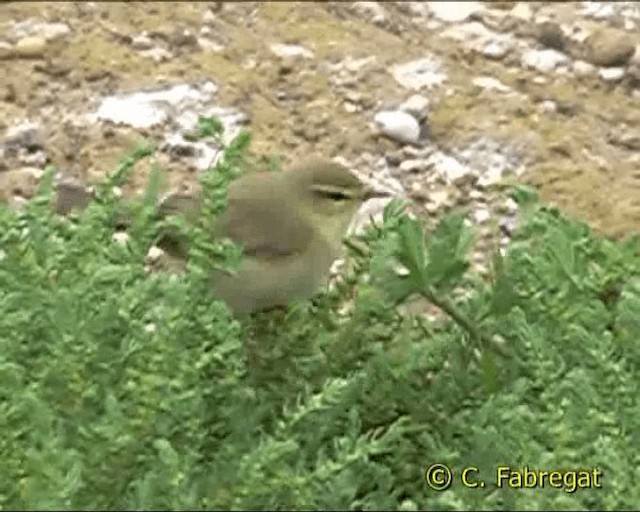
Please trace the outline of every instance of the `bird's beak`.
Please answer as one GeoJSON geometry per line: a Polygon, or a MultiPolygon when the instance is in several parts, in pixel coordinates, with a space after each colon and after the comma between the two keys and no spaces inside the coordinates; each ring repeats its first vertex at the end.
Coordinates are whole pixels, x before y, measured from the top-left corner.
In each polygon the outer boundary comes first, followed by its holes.
{"type": "Polygon", "coordinates": [[[366,185],[364,188],[363,197],[364,201],[375,198],[379,198],[390,197],[390,195],[388,192],[374,189],[371,185],[366,185]]]}

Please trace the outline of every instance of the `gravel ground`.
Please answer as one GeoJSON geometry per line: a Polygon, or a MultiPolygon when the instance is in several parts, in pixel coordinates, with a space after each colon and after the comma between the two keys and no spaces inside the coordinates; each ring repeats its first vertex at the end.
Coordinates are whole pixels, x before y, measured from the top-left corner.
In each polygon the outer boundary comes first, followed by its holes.
{"type": "MultiPolygon", "coordinates": [[[[363,177],[411,201],[417,213],[431,220],[458,206],[470,208],[469,220],[486,232],[508,232],[514,205],[505,197],[504,186],[515,181],[536,186],[545,201],[552,202],[603,233],[618,238],[640,231],[640,4],[632,2],[290,2],[180,2],[3,2],[0,13],[0,199],[19,206],[31,195],[45,165],[54,164],[61,178],[90,183],[112,169],[141,136],[156,139],[162,151],[137,167],[128,194],[143,187],[152,165],[160,164],[169,170],[169,188],[194,188],[198,171],[214,159],[217,148],[184,140],[181,133],[192,127],[199,113],[221,116],[230,136],[242,125],[253,131],[252,154],[258,157],[277,156],[285,166],[310,152],[339,158],[363,177]]],[[[367,212],[380,210],[380,204],[367,205],[367,212]]]]}

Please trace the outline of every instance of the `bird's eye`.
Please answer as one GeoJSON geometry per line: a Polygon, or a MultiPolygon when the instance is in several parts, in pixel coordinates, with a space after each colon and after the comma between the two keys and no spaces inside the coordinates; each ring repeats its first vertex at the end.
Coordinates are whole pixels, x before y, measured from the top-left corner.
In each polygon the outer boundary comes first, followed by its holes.
{"type": "Polygon", "coordinates": [[[344,200],[348,199],[348,195],[338,192],[325,192],[325,196],[333,201],[338,202],[344,201],[344,200]]]}

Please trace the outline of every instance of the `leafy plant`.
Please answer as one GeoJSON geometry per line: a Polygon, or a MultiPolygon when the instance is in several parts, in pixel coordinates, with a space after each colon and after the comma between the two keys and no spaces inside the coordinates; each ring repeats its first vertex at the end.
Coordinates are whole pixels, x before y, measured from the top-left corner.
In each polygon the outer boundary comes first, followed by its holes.
{"type": "MultiPolygon", "coordinates": [[[[204,214],[193,226],[175,219],[158,220],[152,211],[161,176],[154,175],[147,194],[132,210],[134,218],[125,243],[113,239],[121,210],[114,189],[153,148],[141,145],[99,188],[96,200],[74,220],[51,213],[51,172],[47,173],[37,196],[19,213],[0,206],[0,489],[0,509],[355,509],[446,510],[535,509],[556,510],[633,508],[640,502],[638,454],[634,448],[640,438],[639,387],[640,250],[636,239],[620,244],[595,235],[583,224],[539,203],[532,190],[515,189],[523,218],[506,254],[494,256],[493,276],[487,283],[475,277],[466,260],[472,234],[458,217],[447,217],[429,234],[395,202],[388,206],[381,226],[374,226],[363,236],[368,252],[350,244],[348,272],[336,286],[308,303],[236,322],[225,306],[208,295],[207,274],[212,265],[232,269],[242,255],[232,243],[211,239],[204,225],[225,207],[225,186],[241,172],[249,135],[245,133],[222,147],[222,156],[203,177],[204,214]],[[496,487],[496,468],[501,465],[547,469],[598,467],[603,473],[601,489],[512,489],[496,487]],[[181,227],[191,251],[185,276],[145,272],[145,254],[165,223],[181,227]],[[417,293],[443,310],[443,320],[436,322],[402,317],[395,306],[417,293]],[[448,491],[433,491],[425,481],[425,469],[434,462],[451,467],[455,482],[448,491]],[[470,489],[459,483],[462,469],[474,465],[487,485],[470,489]]],[[[220,123],[203,119],[195,136],[213,136],[222,144],[220,123]]]]}

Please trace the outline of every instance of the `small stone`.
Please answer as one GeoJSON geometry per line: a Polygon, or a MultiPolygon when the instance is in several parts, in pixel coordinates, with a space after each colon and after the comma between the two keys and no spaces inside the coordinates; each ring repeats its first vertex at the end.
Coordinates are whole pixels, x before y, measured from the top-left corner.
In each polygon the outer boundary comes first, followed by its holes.
{"type": "Polygon", "coordinates": [[[217,19],[216,15],[210,10],[207,10],[203,16],[202,22],[206,25],[211,25],[215,23],[217,19]]]}
{"type": "Polygon", "coordinates": [[[498,60],[504,58],[507,54],[511,48],[510,45],[506,45],[504,41],[490,41],[484,46],[482,50],[482,54],[487,57],[498,60]]]}
{"type": "Polygon", "coordinates": [[[402,142],[414,144],[418,142],[420,135],[420,127],[416,118],[406,112],[397,110],[393,111],[382,111],[377,113],[374,117],[374,121],[382,133],[395,140],[402,142]]]}
{"type": "Polygon", "coordinates": [[[615,15],[615,9],[611,2],[583,2],[583,10],[582,14],[587,17],[591,17],[595,19],[602,20],[610,18],[615,15]]]}
{"type": "Polygon", "coordinates": [[[624,76],[626,71],[625,68],[619,67],[605,67],[599,69],[598,73],[601,78],[606,81],[612,82],[616,82],[621,80],[624,76]]]}
{"type": "Polygon", "coordinates": [[[445,178],[446,181],[450,183],[454,183],[470,175],[471,173],[471,169],[453,157],[440,152],[438,152],[430,157],[430,163],[439,175],[445,178]]]}
{"type": "Polygon", "coordinates": [[[276,55],[281,58],[313,58],[313,52],[303,47],[298,45],[284,44],[272,44],[270,47],[271,51],[276,55]]]}
{"type": "Polygon", "coordinates": [[[434,191],[431,193],[429,195],[431,202],[440,208],[448,205],[450,201],[450,197],[449,193],[445,190],[441,190],[439,191],[434,191]]]}
{"type": "Polygon", "coordinates": [[[596,70],[595,66],[585,61],[581,60],[576,60],[573,64],[573,72],[579,77],[585,77],[590,76],[595,74],[596,70]]]}
{"type": "Polygon", "coordinates": [[[0,60],[6,59],[11,57],[13,53],[13,46],[10,44],[6,42],[2,41],[0,41],[0,60]]]}
{"type": "Polygon", "coordinates": [[[510,92],[511,88],[501,82],[497,79],[493,77],[489,76],[481,76],[473,79],[472,82],[474,85],[483,89],[505,93],[510,92]]]}
{"type": "Polygon", "coordinates": [[[538,42],[547,47],[558,50],[564,50],[566,42],[565,37],[560,27],[556,22],[548,21],[537,26],[536,37],[538,42]]]}
{"type": "Polygon", "coordinates": [[[483,6],[481,2],[469,1],[462,1],[460,2],[428,2],[428,6],[435,17],[441,21],[452,23],[458,23],[466,20],[471,16],[483,10],[483,6]]]}
{"type": "Polygon", "coordinates": [[[56,39],[69,35],[71,31],[70,27],[64,23],[51,23],[41,22],[33,18],[29,18],[19,22],[14,22],[13,26],[10,32],[12,36],[19,39],[29,36],[38,36],[43,37],[46,41],[50,41],[56,39]]]}
{"type": "Polygon", "coordinates": [[[424,58],[403,64],[393,66],[390,71],[396,81],[404,87],[411,89],[417,90],[423,87],[430,88],[437,85],[441,85],[446,80],[446,74],[442,71],[442,67],[439,61],[431,58],[424,58]]]}
{"type": "Polygon", "coordinates": [[[585,42],[587,47],[586,54],[586,60],[597,66],[608,67],[618,67],[625,66],[633,56],[636,48],[632,39],[628,34],[615,30],[612,29],[608,30],[601,30],[593,33],[585,42]]]}
{"type": "Polygon", "coordinates": [[[419,159],[412,159],[408,160],[403,160],[399,166],[400,171],[404,173],[413,173],[421,171],[428,169],[429,166],[427,161],[419,159]]]}
{"type": "Polygon", "coordinates": [[[370,1],[357,1],[352,4],[354,11],[358,14],[370,17],[374,24],[379,24],[383,23],[386,19],[386,14],[384,8],[378,2],[370,1]]]}
{"type": "Polygon", "coordinates": [[[39,58],[46,52],[47,42],[45,38],[40,36],[26,36],[18,41],[15,46],[16,53],[19,57],[28,58],[39,58]]]}
{"type": "Polygon", "coordinates": [[[414,94],[399,106],[399,109],[408,113],[420,120],[426,118],[427,112],[429,105],[429,99],[424,96],[418,94],[414,94]]]}
{"type": "Polygon", "coordinates": [[[130,237],[129,237],[128,233],[124,232],[117,232],[112,235],[112,241],[121,245],[125,245],[129,240],[130,237]]]}
{"type": "Polygon", "coordinates": [[[523,21],[530,21],[533,15],[529,2],[518,2],[512,9],[510,13],[512,16],[523,21]]]}
{"type": "Polygon", "coordinates": [[[132,40],[131,44],[134,49],[139,50],[147,50],[152,48],[154,44],[152,39],[148,35],[147,33],[142,33],[142,34],[135,36],[132,40]]]}
{"type": "Polygon", "coordinates": [[[159,47],[155,47],[148,50],[144,50],[140,52],[143,56],[152,58],[156,63],[164,62],[169,60],[174,56],[171,52],[164,48],[159,47]]]}
{"type": "Polygon", "coordinates": [[[521,62],[524,67],[532,68],[544,73],[548,73],[562,65],[567,65],[570,61],[567,55],[554,49],[537,50],[533,49],[523,54],[521,62]]]}
{"type": "Polygon", "coordinates": [[[482,224],[484,223],[491,218],[491,214],[489,210],[486,208],[480,208],[476,210],[472,214],[474,219],[477,224],[482,224]]]}
{"type": "Polygon", "coordinates": [[[543,112],[548,113],[555,113],[557,110],[557,105],[554,101],[550,100],[545,100],[540,103],[540,108],[543,112]]]}

